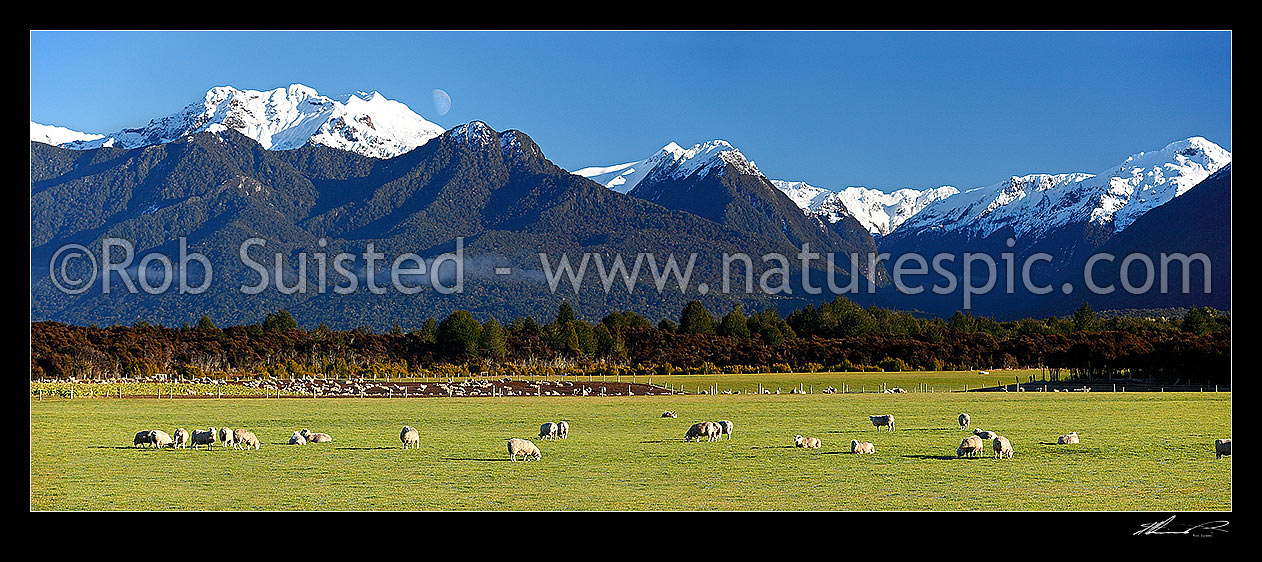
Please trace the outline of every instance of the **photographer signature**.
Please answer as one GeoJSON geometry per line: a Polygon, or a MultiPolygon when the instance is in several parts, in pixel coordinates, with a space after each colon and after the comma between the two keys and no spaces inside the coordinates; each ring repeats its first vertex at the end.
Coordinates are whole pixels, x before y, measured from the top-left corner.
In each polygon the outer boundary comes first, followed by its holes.
{"type": "Polygon", "coordinates": [[[1230,522],[1223,520],[1210,521],[1190,526],[1180,529],[1176,527],[1166,530],[1167,526],[1177,517],[1173,515],[1162,521],[1142,524],[1141,529],[1132,535],[1168,535],[1166,534],[1181,535],[1206,536],[1215,531],[1227,532],[1225,528],[1230,522]],[[1193,533],[1197,531],[1202,531],[1198,533],[1193,533]]]}

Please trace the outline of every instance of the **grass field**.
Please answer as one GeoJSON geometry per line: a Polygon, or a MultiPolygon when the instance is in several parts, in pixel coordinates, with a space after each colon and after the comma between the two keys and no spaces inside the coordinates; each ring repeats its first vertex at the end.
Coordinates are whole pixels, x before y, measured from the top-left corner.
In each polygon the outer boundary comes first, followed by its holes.
{"type": "Polygon", "coordinates": [[[1231,393],[938,393],[903,394],[357,399],[57,399],[31,402],[31,508],[35,510],[574,510],[1231,510],[1231,458],[1214,459],[1213,439],[1231,436],[1231,393]],[[148,450],[131,448],[133,434],[142,429],[201,428],[225,425],[250,429],[262,440],[261,451],[148,450]],[[976,426],[1008,436],[1017,452],[1012,460],[954,458],[963,433],[955,422],[959,412],[970,412],[976,426]],[[735,438],[712,444],[682,441],[689,424],[705,419],[735,421],[735,438]],[[512,436],[532,439],[543,452],[542,461],[509,463],[504,441],[512,436]],[[334,435],[332,444],[284,445],[291,432],[305,427],[334,435]],[[570,439],[543,442],[536,437],[540,423],[562,419],[571,423],[570,439]],[[402,450],[397,434],[404,423],[421,430],[421,449],[402,450]],[[867,421],[868,414],[895,413],[898,431],[878,433],[867,421]],[[794,434],[821,437],[822,449],[806,450],[792,447],[794,434]],[[849,455],[850,439],[874,442],[876,455],[849,455]],[[1073,446],[1054,445],[1056,435],[1078,430],[1083,442],[1073,446]],[[678,419],[657,417],[666,409],[677,410],[678,419]]]}

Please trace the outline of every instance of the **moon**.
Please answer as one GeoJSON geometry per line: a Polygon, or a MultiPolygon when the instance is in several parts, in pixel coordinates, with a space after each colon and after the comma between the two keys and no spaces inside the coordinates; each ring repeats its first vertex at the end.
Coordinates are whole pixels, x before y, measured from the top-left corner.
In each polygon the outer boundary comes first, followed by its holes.
{"type": "Polygon", "coordinates": [[[432,89],[432,95],[434,107],[439,116],[445,115],[450,111],[451,105],[451,99],[448,93],[441,89],[432,89]]]}

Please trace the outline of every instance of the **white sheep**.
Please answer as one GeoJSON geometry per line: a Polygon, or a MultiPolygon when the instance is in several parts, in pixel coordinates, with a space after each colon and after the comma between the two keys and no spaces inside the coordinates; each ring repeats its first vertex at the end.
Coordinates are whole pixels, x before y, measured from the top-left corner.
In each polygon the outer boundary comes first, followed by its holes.
{"type": "Polygon", "coordinates": [[[419,448],[419,433],[417,429],[406,425],[401,429],[400,438],[405,449],[410,447],[415,448],[419,448]]]}
{"type": "Polygon", "coordinates": [[[977,429],[973,433],[974,435],[979,437],[982,439],[993,439],[997,436],[996,432],[977,429]]]}
{"type": "Polygon", "coordinates": [[[1226,439],[1217,439],[1215,442],[1215,447],[1216,459],[1220,459],[1223,455],[1230,456],[1231,454],[1231,438],[1226,439]]]}
{"type": "Polygon", "coordinates": [[[968,413],[961,413],[958,418],[959,424],[961,430],[967,429],[970,423],[971,419],[968,413]]]}
{"type": "Polygon", "coordinates": [[[206,445],[208,451],[215,441],[215,437],[217,432],[216,428],[212,427],[207,430],[194,430],[191,432],[190,443],[190,447],[195,449],[197,445],[206,445]]]}
{"type": "Polygon", "coordinates": [[[720,439],[722,435],[727,435],[729,440],[732,438],[732,432],[734,428],[733,422],[729,420],[719,420],[717,423],[720,429],[720,439]]]}
{"type": "Polygon", "coordinates": [[[992,446],[996,458],[1012,458],[1013,454],[1013,449],[1009,440],[1004,437],[996,435],[993,439],[992,446]]]}
{"type": "Polygon", "coordinates": [[[173,435],[173,448],[183,448],[188,445],[190,434],[185,428],[178,428],[173,435]]]}
{"type": "Polygon", "coordinates": [[[563,420],[557,423],[558,429],[557,437],[565,440],[568,436],[569,425],[567,421],[563,420]]]}
{"type": "Polygon", "coordinates": [[[299,433],[308,443],[313,443],[332,442],[332,437],[325,433],[313,433],[304,427],[299,433]]]}
{"type": "Polygon", "coordinates": [[[823,442],[819,439],[814,437],[804,437],[801,435],[796,435],[794,439],[795,446],[799,448],[820,448],[823,442]]]}
{"type": "Polygon", "coordinates": [[[721,437],[721,428],[719,424],[715,422],[707,421],[704,424],[708,442],[718,441],[721,437]]]}
{"type": "Polygon", "coordinates": [[[558,427],[556,423],[548,422],[541,425],[539,436],[540,439],[552,439],[556,437],[558,433],[558,427]]]}
{"type": "Polygon", "coordinates": [[[868,416],[871,422],[879,431],[881,427],[885,426],[889,428],[889,431],[894,431],[895,428],[894,415],[878,415],[876,416],[868,416]]]}
{"type": "Polygon", "coordinates": [[[1059,436],[1057,440],[1057,444],[1075,444],[1079,443],[1079,437],[1076,432],[1072,432],[1072,433],[1064,435],[1059,436]]]}
{"type": "Polygon", "coordinates": [[[957,458],[967,455],[970,456],[976,456],[983,448],[983,439],[975,434],[963,440],[957,451],[957,458]]]}
{"type": "Polygon", "coordinates": [[[871,454],[875,453],[875,448],[873,444],[869,442],[860,442],[856,440],[852,440],[851,446],[852,454],[871,454]]]}
{"type": "Polygon", "coordinates": [[[229,427],[218,428],[217,439],[223,443],[223,447],[226,448],[233,445],[234,437],[233,431],[229,427]]]}
{"type": "Polygon", "coordinates": [[[294,431],[289,440],[288,444],[293,445],[303,445],[306,443],[306,439],[302,436],[300,432],[294,431]]]}
{"type": "Polygon", "coordinates": [[[516,456],[521,455],[528,461],[532,456],[537,460],[541,460],[541,452],[531,441],[514,438],[507,441],[507,447],[510,454],[510,460],[517,461],[516,456]]]}
{"type": "Polygon", "coordinates": [[[251,448],[258,450],[260,444],[258,438],[250,431],[242,429],[236,429],[233,433],[233,440],[234,448],[247,450],[251,448]]]}
{"type": "Polygon", "coordinates": [[[173,442],[172,436],[161,430],[152,430],[149,436],[150,442],[155,448],[169,447],[173,442]]]}

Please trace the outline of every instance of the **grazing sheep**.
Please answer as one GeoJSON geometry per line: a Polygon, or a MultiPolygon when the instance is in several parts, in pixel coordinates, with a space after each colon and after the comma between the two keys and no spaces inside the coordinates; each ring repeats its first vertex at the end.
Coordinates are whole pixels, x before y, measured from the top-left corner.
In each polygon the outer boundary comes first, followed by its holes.
{"type": "Polygon", "coordinates": [[[1013,449],[1009,440],[1004,437],[996,435],[993,439],[992,446],[996,458],[1012,458],[1013,454],[1013,449]]]}
{"type": "Polygon", "coordinates": [[[149,435],[150,443],[154,445],[154,447],[158,448],[171,446],[173,442],[172,437],[168,434],[161,430],[152,430],[149,435]]]}
{"type": "Polygon", "coordinates": [[[541,425],[539,436],[540,439],[552,439],[556,437],[558,433],[558,427],[556,423],[548,422],[541,425]]]}
{"type": "Polygon", "coordinates": [[[136,433],[134,439],[133,446],[141,446],[143,447],[150,443],[150,435],[153,430],[143,430],[136,433]]]}
{"type": "Polygon", "coordinates": [[[1057,444],[1075,444],[1079,443],[1079,438],[1078,433],[1074,432],[1069,434],[1059,436],[1057,440],[1057,444]]]}
{"type": "Polygon", "coordinates": [[[814,437],[804,437],[800,435],[796,435],[794,439],[795,446],[799,448],[820,448],[823,442],[819,439],[814,437]]]}
{"type": "Polygon", "coordinates": [[[527,440],[514,438],[507,441],[507,447],[510,454],[510,459],[516,461],[517,455],[522,455],[527,462],[532,455],[536,460],[541,460],[541,452],[533,443],[527,440]]]}
{"type": "Polygon", "coordinates": [[[236,429],[233,433],[233,440],[234,448],[247,450],[251,448],[258,450],[260,444],[258,438],[250,431],[242,429],[236,429]]]}
{"type": "Polygon", "coordinates": [[[694,440],[699,441],[701,436],[707,435],[705,424],[709,422],[699,422],[693,424],[686,433],[685,437],[685,441],[694,440]]]}
{"type": "Polygon", "coordinates": [[[970,456],[976,456],[983,448],[983,439],[975,434],[963,440],[957,451],[957,458],[967,455],[970,456]]]}
{"type": "Polygon", "coordinates": [[[677,418],[677,415],[675,411],[664,411],[661,416],[663,418],[677,418]]]}
{"type": "Polygon", "coordinates": [[[299,433],[308,443],[313,443],[332,442],[332,437],[325,433],[313,433],[304,428],[299,433]]]}
{"type": "Polygon", "coordinates": [[[288,444],[293,445],[304,445],[306,442],[306,440],[299,431],[294,431],[289,440],[288,444]]]}
{"type": "Polygon", "coordinates": [[[872,454],[875,452],[875,448],[873,444],[869,442],[859,442],[856,440],[852,440],[851,447],[852,454],[872,454]]]}
{"type": "Polygon", "coordinates": [[[968,413],[961,413],[958,419],[961,430],[965,430],[969,426],[971,419],[968,413]]]}
{"type": "Polygon", "coordinates": [[[717,424],[713,422],[696,422],[693,426],[688,428],[688,433],[684,433],[684,441],[688,441],[688,439],[693,439],[698,442],[702,441],[702,437],[705,437],[705,441],[714,441],[718,432],[717,424]]]}
{"type": "Polygon", "coordinates": [[[994,439],[997,435],[995,432],[977,429],[973,433],[974,435],[979,437],[982,439],[994,439]]]}
{"type": "Polygon", "coordinates": [[[881,426],[887,426],[891,432],[895,429],[894,415],[879,415],[877,416],[868,416],[871,422],[879,431],[881,426]]]}
{"type": "Polygon", "coordinates": [[[229,428],[226,427],[218,429],[217,439],[223,443],[223,447],[226,448],[233,445],[234,432],[229,428]]]}
{"type": "Polygon", "coordinates": [[[732,432],[734,428],[734,424],[729,420],[719,420],[717,423],[720,429],[720,437],[725,434],[728,438],[730,440],[732,436],[732,432]]]}
{"type": "Polygon", "coordinates": [[[215,437],[217,432],[216,428],[211,427],[207,430],[194,430],[191,432],[190,443],[190,447],[195,449],[197,445],[206,445],[208,451],[215,441],[215,437]]]}
{"type": "Polygon", "coordinates": [[[719,424],[715,422],[704,422],[708,442],[718,441],[721,437],[721,428],[719,424]]]}
{"type": "Polygon", "coordinates": [[[406,425],[401,429],[400,438],[405,449],[410,447],[415,448],[419,448],[419,434],[418,430],[406,425]]]}
{"type": "Polygon", "coordinates": [[[190,434],[185,428],[178,428],[173,435],[173,448],[183,448],[188,445],[190,434]]]}
{"type": "Polygon", "coordinates": [[[566,439],[568,435],[569,425],[567,421],[563,420],[557,423],[558,428],[557,437],[562,439],[566,439]]]}
{"type": "Polygon", "coordinates": [[[1220,459],[1223,455],[1230,456],[1231,454],[1231,438],[1226,439],[1217,439],[1215,442],[1216,459],[1220,459]]]}

